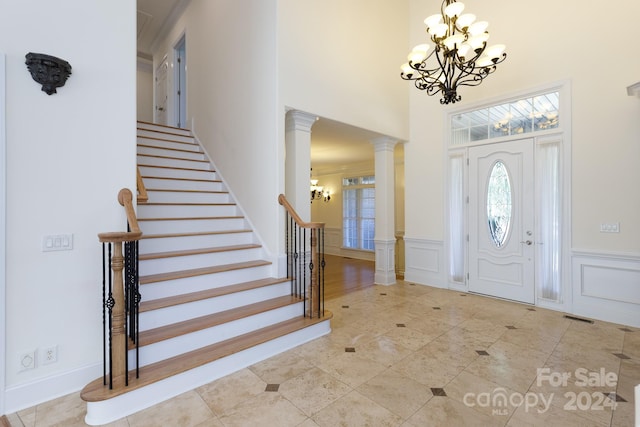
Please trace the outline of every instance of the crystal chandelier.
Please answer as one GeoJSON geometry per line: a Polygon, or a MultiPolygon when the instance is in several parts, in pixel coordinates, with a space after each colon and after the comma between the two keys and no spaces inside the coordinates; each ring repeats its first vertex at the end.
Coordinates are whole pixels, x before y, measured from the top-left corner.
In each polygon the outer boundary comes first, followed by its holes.
{"type": "Polygon", "coordinates": [[[424,90],[431,96],[442,92],[441,104],[455,103],[462,99],[457,92],[459,86],[475,86],[480,84],[484,78],[495,71],[496,65],[506,60],[505,45],[500,44],[487,47],[489,34],[486,30],[488,26],[487,21],[476,21],[476,16],[469,13],[463,14],[464,4],[455,0],[443,0],[440,14],[430,16],[424,20],[430,38],[433,44],[419,44],[408,54],[408,62],[401,66],[401,77],[405,80],[413,80],[417,89],[424,90]],[[435,57],[437,64],[430,65],[426,63],[431,57],[435,57]]]}

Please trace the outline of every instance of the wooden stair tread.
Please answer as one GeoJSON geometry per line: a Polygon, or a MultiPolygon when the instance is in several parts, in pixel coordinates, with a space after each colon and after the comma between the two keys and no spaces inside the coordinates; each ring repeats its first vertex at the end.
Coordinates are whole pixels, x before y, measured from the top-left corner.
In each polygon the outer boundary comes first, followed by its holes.
{"type": "Polygon", "coordinates": [[[222,191],[204,190],[195,190],[173,189],[160,189],[146,188],[147,192],[164,192],[187,193],[196,193],[219,194],[227,194],[230,192],[226,191],[222,191]]]}
{"type": "Polygon", "coordinates": [[[140,302],[140,312],[150,311],[167,307],[231,294],[260,288],[289,281],[289,278],[267,278],[257,280],[195,292],[152,300],[140,302]]]}
{"type": "Polygon", "coordinates": [[[231,202],[223,203],[196,203],[192,202],[188,203],[182,203],[162,202],[155,202],[151,203],[147,203],[144,205],[151,206],[221,206],[219,205],[226,206],[235,206],[236,204],[231,202]]]}
{"type": "Polygon", "coordinates": [[[146,386],[186,371],[206,364],[296,331],[309,327],[332,318],[332,312],[324,311],[324,318],[315,318],[311,319],[303,317],[292,319],[217,343],[149,365],[140,368],[140,377],[135,379],[135,371],[130,372],[129,387],[124,387],[124,378],[114,378],[114,387],[111,391],[108,386],[103,385],[103,378],[101,377],[88,384],[81,392],[81,398],[87,402],[97,402],[106,400],[146,386]]]}
{"type": "Polygon", "coordinates": [[[190,221],[197,220],[213,220],[236,219],[240,219],[245,218],[242,216],[218,216],[214,217],[178,217],[156,218],[137,218],[138,221],[179,221],[186,220],[190,221]]]}
{"type": "Polygon", "coordinates": [[[171,156],[156,155],[140,153],[137,153],[137,156],[141,157],[145,157],[161,159],[179,160],[183,161],[187,161],[203,163],[210,164],[209,160],[205,159],[194,159],[186,158],[171,156]]]}
{"type": "Polygon", "coordinates": [[[169,130],[177,130],[187,132],[191,132],[191,130],[190,129],[173,126],[164,124],[160,124],[143,120],[138,120],[136,121],[137,127],[138,129],[145,130],[149,130],[145,128],[140,128],[139,124],[154,126],[168,129],[169,130]]]}
{"type": "Polygon", "coordinates": [[[172,166],[154,165],[144,164],[138,163],[138,167],[156,168],[177,170],[188,171],[209,172],[215,173],[215,170],[209,169],[200,169],[192,168],[178,167],[172,166]]]}
{"type": "MultiPolygon", "coordinates": [[[[197,145],[192,136],[186,135],[172,134],[168,134],[168,135],[181,137],[186,138],[191,138],[192,140],[191,142],[185,141],[181,141],[174,139],[169,139],[156,136],[137,135],[137,138],[141,138],[158,141],[168,142],[176,144],[195,145],[197,145]]],[[[151,130],[144,129],[145,131],[159,133],[163,133],[159,131],[151,130]]]]}
{"type": "Polygon", "coordinates": [[[241,245],[234,245],[214,247],[183,250],[140,254],[139,259],[140,261],[185,256],[232,251],[239,250],[259,248],[262,246],[258,244],[243,244],[241,245]]]}
{"type": "Polygon", "coordinates": [[[189,178],[171,177],[153,176],[145,175],[140,176],[144,179],[148,179],[169,180],[184,181],[205,182],[213,182],[220,183],[223,181],[216,179],[205,179],[189,178]]]}
{"type": "MultiPolygon", "coordinates": [[[[196,232],[177,233],[157,234],[153,234],[145,235],[141,236],[141,239],[170,238],[177,237],[188,237],[209,235],[213,235],[234,234],[250,232],[252,231],[249,229],[238,229],[236,230],[226,230],[216,231],[196,232]]],[[[148,203],[145,205],[149,205],[148,203]]]]}
{"type": "MultiPolygon", "coordinates": [[[[294,296],[288,295],[270,299],[228,310],[211,314],[148,330],[139,332],[139,346],[141,347],[187,334],[217,326],[237,320],[301,302],[304,300],[294,296]]],[[[135,344],[130,342],[130,349],[135,348],[135,344]]]]}
{"type": "Polygon", "coordinates": [[[139,281],[140,285],[172,280],[203,275],[212,274],[246,268],[257,267],[272,264],[268,261],[262,260],[255,260],[238,263],[221,265],[201,268],[149,275],[139,277],[139,281]]]}
{"type": "MultiPolygon", "coordinates": [[[[137,143],[137,147],[141,147],[148,148],[172,151],[183,153],[194,154],[204,154],[203,152],[199,151],[188,150],[179,148],[165,147],[154,145],[149,145],[141,143],[137,143]]],[[[142,153],[137,153],[140,154],[142,153]]]]}

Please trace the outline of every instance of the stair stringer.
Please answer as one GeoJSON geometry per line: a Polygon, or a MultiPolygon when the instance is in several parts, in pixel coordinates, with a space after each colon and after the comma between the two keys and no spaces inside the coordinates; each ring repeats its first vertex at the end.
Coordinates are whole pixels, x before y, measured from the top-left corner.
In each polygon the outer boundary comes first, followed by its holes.
{"type": "Polygon", "coordinates": [[[87,413],[84,421],[89,425],[103,425],[142,410],[235,372],[278,354],[330,333],[330,319],[289,334],[258,345],[199,367],[184,372],[108,400],[97,402],[87,402],[87,413]]]}

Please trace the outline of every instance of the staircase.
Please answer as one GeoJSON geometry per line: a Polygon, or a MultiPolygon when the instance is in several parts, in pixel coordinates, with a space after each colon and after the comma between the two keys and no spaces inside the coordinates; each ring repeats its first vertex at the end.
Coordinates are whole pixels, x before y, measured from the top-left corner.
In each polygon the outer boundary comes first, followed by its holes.
{"type": "MultiPolygon", "coordinates": [[[[274,269],[267,254],[201,147],[188,130],[138,122],[138,165],[148,196],[148,203],[138,204],[137,214],[142,236],[139,243],[139,281],[142,298],[139,321],[139,378],[130,370],[128,387],[123,385],[124,378],[115,378],[113,390],[104,385],[102,377],[87,385],[81,393],[87,404],[86,422],[90,425],[106,424],[233,372],[330,332],[330,312],[321,319],[304,317],[303,299],[292,296],[290,279],[272,277],[274,269]]],[[[136,367],[136,350],[130,346],[128,367],[136,367]]]]}

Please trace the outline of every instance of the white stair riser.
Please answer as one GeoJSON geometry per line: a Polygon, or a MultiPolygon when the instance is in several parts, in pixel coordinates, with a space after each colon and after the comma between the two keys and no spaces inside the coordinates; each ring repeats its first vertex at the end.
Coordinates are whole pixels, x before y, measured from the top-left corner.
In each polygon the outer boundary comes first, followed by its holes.
{"type": "Polygon", "coordinates": [[[229,310],[249,304],[260,302],[265,300],[290,295],[290,286],[289,281],[275,285],[267,286],[259,288],[198,301],[151,311],[140,313],[139,322],[140,332],[174,323],[229,310]]]}
{"type": "Polygon", "coordinates": [[[140,285],[140,292],[142,296],[142,301],[168,297],[177,294],[196,292],[204,290],[257,280],[270,276],[271,270],[271,265],[256,266],[258,267],[245,268],[211,274],[146,284],[140,285]]]}
{"type": "Polygon", "coordinates": [[[138,215],[142,218],[175,218],[206,217],[235,216],[238,214],[236,204],[200,205],[156,205],[140,204],[138,207],[138,215]]]}
{"type": "Polygon", "coordinates": [[[264,360],[285,351],[330,333],[330,320],[305,328],[204,365],[187,371],[151,385],[111,399],[99,402],[87,402],[87,413],[84,421],[89,425],[102,425],[107,424],[176,396],[264,360]]]}
{"type": "Polygon", "coordinates": [[[141,260],[139,264],[139,273],[141,276],[164,273],[199,268],[251,261],[256,259],[260,259],[263,254],[262,248],[250,248],[252,249],[234,250],[195,255],[164,258],[148,260],[141,260]]]}
{"type": "Polygon", "coordinates": [[[186,150],[194,152],[202,152],[200,146],[194,142],[178,142],[159,139],[155,139],[152,137],[144,137],[138,136],[137,140],[137,144],[162,148],[171,148],[181,150],[186,150]]]}
{"type": "Polygon", "coordinates": [[[147,190],[148,202],[151,203],[229,203],[230,201],[229,193],[225,192],[197,192],[175,191],[159,191],[147,190]]]}
{"type": "MultiPolygon", "coordinates": [[[[277,323],[301,316],[303,312],[303,303],[299,303],[290,305],[213,327],[145,346],[139,348],[140,366],[144,366],[153,363],[212,344],[232,338],[277,323]]],[[[129,351],[130,367],[135,361],[135,351],[129,351]]]]}
{"type": "Polygon", "coordinates": [[[171,398],[233,373],[283,352],[330,333],[331,329],[330,320],[302,329],[223,358],[145,387],[102,402],[87,402],[87,414],[84,421],[89,425],[100,425],[107,424],[157,404],[171,398]]]}
{"type": "Polygon", "coordinates": [[[144,254],[173,251],[207,248],[254,243],[251,231],[246,232],[215,234],[188,236],[153,238],[144,239],[144,234],[139,244],[140,253],[144,254]]]}
{"type": "Polygon", "coordinates": [[[142,162],[139,166],[140,172],[143,177],[154,177],[177,178],[188,179],[205,180],[209,180],[209,181],[218,179],[217,174],[211,170],[188,170],[159,167],[155,167],[152,165],[147,165],[142,162]]]}
{"type": "Polygon", "coordinates": [[[210,231],[234,230],[247,228],[244,217],[236,217],[234,218],[193,219],[177,220],[168,220],[146,221],[138,218],[140,228],[144,234],[160,234],[168,232],[177,233],[203,232],[210,231]]]}
{"type": "Polygon", "coordinates": [[[211,166],[209,162],[204,162],[192,160],[184,160],[176,158],[170,158],[154,157],[143,155],[138,155],[137,158],[138,164],[157,166],[162,166],[176,168],[181,168],[199,170],[204,170],[206,171],[211,170],[211,166]]]}
{"type": "Polygon", "coordinates": [[[188,142],[193,140],[193,136],[187,131],[183,131],[170,129],[156,128],[149,128],[147,129],[139,129],[137,134],[141,136],[149,136],[155,138],[169,140],[175,140],[188,142]]]}
{"type": "Polygon", "coordinates": [[[189,151],[179,150],[174,150],[163,148],[152,147],[144,145],[137,145],[137,155],[150,155],[157,156],[174,157],[186,159],[197,160],[205,160],[204,154],[200,152],[189,151]]]}
{"type": "Polygon", "coordinates": [[[189,190],[212,191],[226,191],[226,188],[221,181],[203,181],[191,180],[171,179],[143,178],[146,189],[157,189],[180,190],[189,190]]]}

